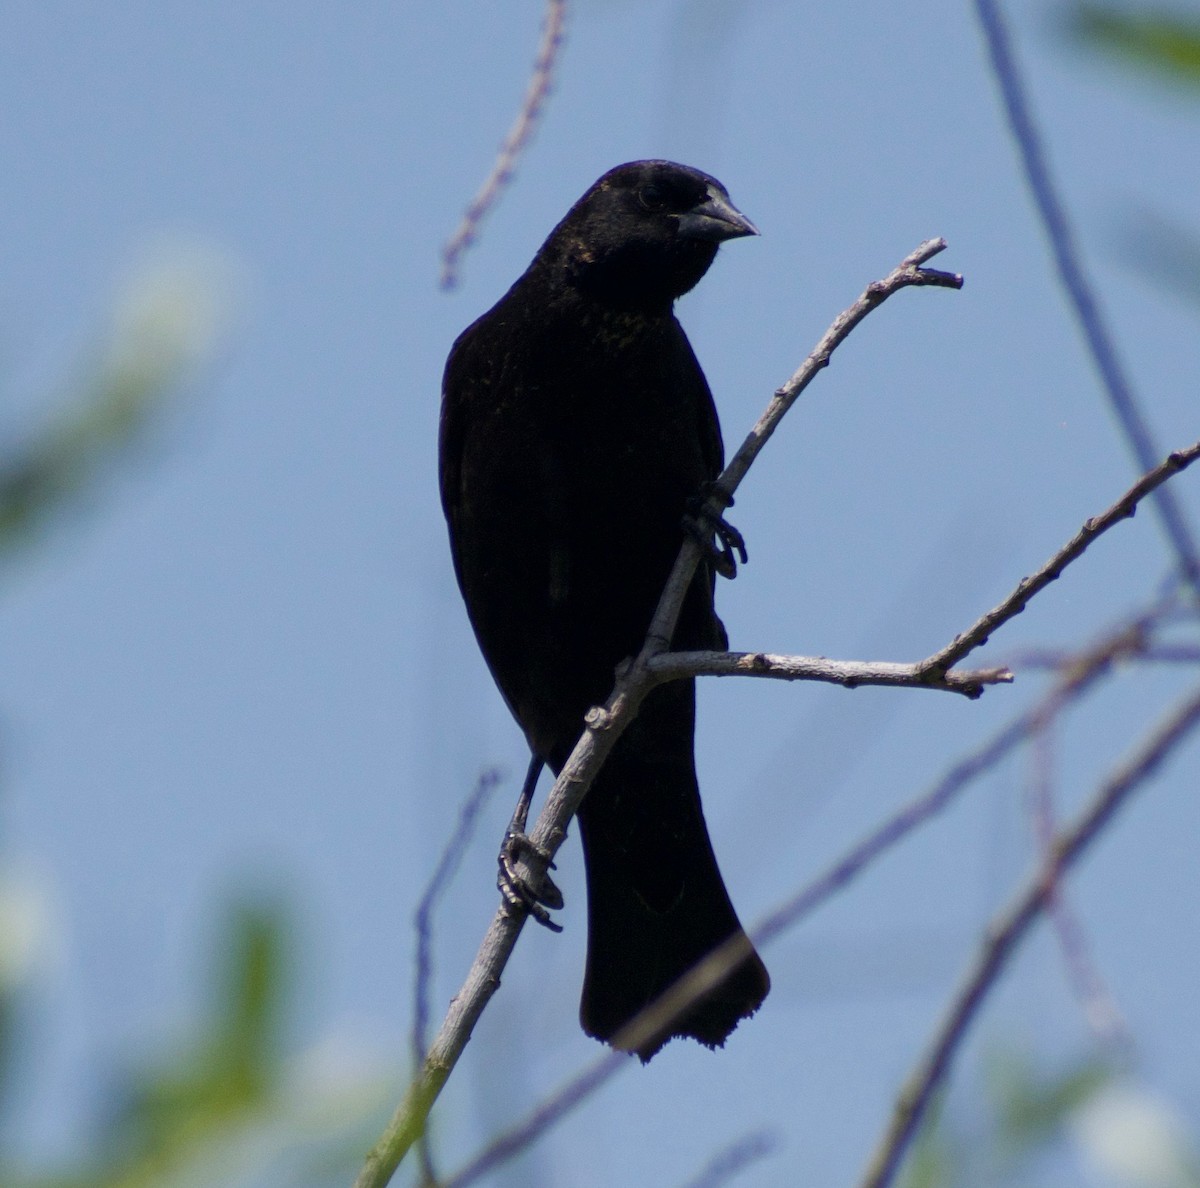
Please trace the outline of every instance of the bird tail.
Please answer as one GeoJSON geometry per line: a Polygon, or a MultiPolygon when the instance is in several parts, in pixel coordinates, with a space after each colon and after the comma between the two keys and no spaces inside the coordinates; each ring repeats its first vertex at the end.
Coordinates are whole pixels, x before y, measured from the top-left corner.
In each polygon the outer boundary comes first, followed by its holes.
{"type": "Polygon", "coordinates": [[[582,1028],[593,1037],[612,1043],[620,1030],[714,949],[736,935],[744,938],[745,950],[715,987],[633,1047],[645,1063],[673,1036],[690,1036],[709,1047],[721,1046],[740,1020],[756,1012],[769,990],[768,972],[746,937],[725,888],[704,821],[693,759],[694,682],[681,680],[656,689],[616,745],[586,797],[578,815],[587,873],[589,925],[587,966],[580,1010],[582,1028]]]}

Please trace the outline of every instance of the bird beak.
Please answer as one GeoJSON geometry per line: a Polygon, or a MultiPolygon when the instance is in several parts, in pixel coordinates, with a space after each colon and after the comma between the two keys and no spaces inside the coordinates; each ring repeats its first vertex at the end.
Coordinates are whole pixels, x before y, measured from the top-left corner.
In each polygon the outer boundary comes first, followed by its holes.
{"type": "Polygon", "coordinates": [[[708,189],[708,199],[679,216],[679,236],[687,238],[718,242],[738,237],[760,234],[755,225],[733,205],[726,196],[714,187],[708,189]]]}

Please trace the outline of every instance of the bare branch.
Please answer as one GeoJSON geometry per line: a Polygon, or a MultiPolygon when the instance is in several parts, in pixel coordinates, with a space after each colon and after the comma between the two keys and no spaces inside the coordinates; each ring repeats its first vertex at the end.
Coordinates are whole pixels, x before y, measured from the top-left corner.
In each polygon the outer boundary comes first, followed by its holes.
{"type": "MultiPolygon", "coordinates": [[[[977,698],[987,684],[1012,682],[1012,673],[1005,667],[955,672],[950,667],[985,642],[996,629],[1023,611],[1030,600],[1058,578],[1066,567],[1079,558],[1094,541],[1119,522],[1134,515],[1138,504],[1175,474],[1189,467],[1200,455],[1200,440],[1184,449],[1173,452],[1141,478],[1104,512],[1086,521],[1079,531],[1031,576],[1022,579],[1009,596],[936,654],[916,664],[885,662],[837,661],[821,657],[782,656],[765,653],[658,652],[645,662],[648,670],[662,681],[702,675],[725,676],[755,676],[786,680],[811,680],[838,684],[851,688],[861,685],[920,687],[952,691],[977,698]]],[[[761,439],[752,434],[743,449],[754,443],[750,461],[774,427],[768,424],[761,439]]],[[[1177,658],[1190,658],[1195,650],[1186,649],[1177,658]]],[[[811,379],[811,375],[801,381],[801,389],[811,379]]],[[[725,473],[733,470],[737,457],[725,473]]],[[[657,638],[664,638],[661,627],[657,638]]]]}
{"type": "Polygon", "coordinates": [[[701,676],[750,676],[790,681],[803,680],[837,684],[850,689],[862,686],[909,687],[956,692],[972,699],[977,698],[988,684],[1011,683],[1014,675],[1005,667],[976,670],[931,671],[924,663],[899,663],[880,661],[842,661],[825,658],[750,652],[697,652],[662,652],[646,662],[648,671],[659,682],[701,676]]]}
{"type": "MultiPolygon", "coordinates": [[[[828,366],[832,353],[867,315],[895,292],[910,286],[924,286],[962,288],[961,275],[925,269],[921,265],[947,248],[945,239],[935,238],[924,242],[904,259],[886,278],[870,283],[857,301],[838,316],[810,354],[789,380],[775,392],[765,411],[714,485],[727,497],[723,504],[718,498],[709,499],[709,506],[716,516],[722,513],[754,460],[774,432],[783,416],[821,370],[828,366]]],[[[647,644],[653,654],[668,649],[683,599],[699,561],[701,552],[698,542],[688,537],[668,581],[647,635],[647,644]]]]}
{"type": "MultiPolygon", "coordinates": [[[[778,906],[748,931],[753,945],[763,949],[826,902],[915,829],[948,807],[969,785],[1033,735],[1050,716],[1084,696],[1111,668],[1112,664],[1140,646],[1146,622],[1157,612],[1153,611],[1116,630],[1082,654],[1041,701],[1005,727],[981,747],[955,764],[933,788],[912,800],[788,900],[778,906]]],[[[455,1176],[444,1188],[464,1188],[530,1144],[630,1062],[624,1052],[608,1052],[573,1077],[522,1121],[489,1144],[469,1165],[455,1176]]],[[[745,953],[740,946],[727,945],[715,951],[629,1024],[636,1032],[654,1033],[669,1022],[673,1012],[687,1009],[695,999],[711,989],[745,953]]]]}
{"type": "MultiPolygon", "coordinates": [[[[699,561],[700,546],[687,535],[655,613],[641,655],[624,668],[607,703],[588,712],[583,733],[559,775],[529,836],[534,846],[518,865],[521,875],[536,887],[544,874],[539,853],[552,858],[566,836],[566,827],[603,762],[654,683],[646,667],[649,660],[668,646],[687,589],[699,561]]],[[[493,993],[527,917],[504,902],[493,918],[462,988],[454,999],[421,1067],[380,1139],[370,1151],[354,1188],[383,1188],[412,1144],[423,1134],[428,1113],[462,1052],[479,1017],[493,993]]],[[[943,239],[925,241],[883,280],[871,283],[860,298],[837,318],[800,369],[772,398],[768,408],[717,483],[730,496],[788,408],[821,369],[828,365],[830,354],[867,315],[893,293],[908,286],[961,287],[961,277],[919,267],[946,247],[943,239]]],[[[715,498],[711,502],[717,512],[725,510],[715,498]]]]}
{"type": "Polygon", "coordinates": [[[828,366],[833,352],[865,317],[893,294],[908,286],[962,289],[962,275],[921,267],[929,260],[947,248],[944,238],[933,238],[922,243],[883,279],[872,282],[856,302],[839,315],[811,353],[788,381],[780,388],[721,476],[719,486],[729,495],[733,494],[753,462],[788,410],[821,370],[828,366]]]}
{"type": "Polygon", "coordinates": [[[1033,575],[1022,579],[1006,599],[982,617],[949,645],[927,659],[921,667],[932,673],[943,672],[971,651],[985,643],[997,628],[1024,610],[1029,600],[1058,578],[1066,566],[1080,557],[1093,541],[1120,521],[1133,515],[1139,502],[1175,474],[1191,465],[1200,455],[1200,440],[1184,449],[1173,452],[1141,478],[1105,512],[1086,521],[1077,534],[1060,549],[1033,575]]]}
{"type": "MultiPolygon", "coordinates": [[[[1061,282],[1072,306],[1108,398],[1141,470],[1148,471],[1160,454],[1120,362],[1083,265],[1065,209],[1055,187],[1014,56],[1008,33],[996,0],[975,0],[975,6],[1014,140],[1018,148],[1025,176],[1048,238],[1061,282]]],[[[1169,488],[1158,491],[1154,502],[1177,558],[1180,571],[1195,595],[1200,593],[1200,556],[1187,521],[1169,488]]]]}
{"type": "Polygon", "coordinates": [[[533,135],[552,85],[554,71],[564,38],[567,0],[547,0],[542,36],[528,88],[518,115],[505,140],[492,170],[483,185],[469,205],[459,226],[444,248],[441,287],[449,290],[457,283],[459,262],[463,253],[474,242],[480,225],[512,178],[517,160],[533,135]]]}
{"type": "Polygon", "coordinates": [[[862,1188],[887,1188],[973,1018],[1021,940],[1045,910],[1063,873],[1075,864],[1128,798],[1152,776],[1161,763],[1200,723],[1200,692],[1196,692],[1173,710],[1146,739],[1140,748],[1106,781],[1071,826],[1058,835],[1049,854],[1006,907],[989,923],[981,949],[967,970],[925,1053],[900,1093],[888,1130],[874,1153],[861,1184],[862,1188]]]}
{"type": "Polygon", "coordinates": [[[630,1022],[617,1038],[621,1047],[634,1048],[662,1029],[717,985],[733,966],[743,960],[751,944],[763,948],[858,876],[879,857],[922,824],[945,809],[975,778],[994,767],[1002,758],[1032,736],[1054,714],[1086,692],[1129,649],[1138,647],[1144,636],[1143,618],[1117,631],[1078,658],[1078,662],[1041,702],[1012,721],[982,747],[959,762],[930,790],[903,807],[823,873],[757,923],[746,936],[736,935],[714,950],[630,1022]]]}

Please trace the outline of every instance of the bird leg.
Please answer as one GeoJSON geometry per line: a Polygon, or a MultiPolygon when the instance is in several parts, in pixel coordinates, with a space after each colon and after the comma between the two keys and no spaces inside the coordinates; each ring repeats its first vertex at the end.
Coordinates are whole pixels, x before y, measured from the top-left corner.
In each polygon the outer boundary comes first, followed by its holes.
{"type": "Polygon", "coordinates": [[[531,855],[541,860],[547,868],[555,868],[549,853],[532,842],[525,832],[531,802],[543,764],[539,756],[533,754],[518,802],[506,831],[498,857],[497,885],[506,903],[512,908],[527,911],[540,924],[555,932],[561,932],[563,928],[551,919],[547,909],[558,910],[565,906],[562,894],[548,874],[544,873],[537,887],[532,886],[518,871],[517,864],[521,858],[531,855]]]}
{"type": "Polygon", "coordinates": [[[719,513],[710,508],[710,500],[721,504],[726,508],[733,506],[734,500],[716,481],[710,480],[703,484],[699,493],[688,499],[682,524],[685,531],[698,542],[718,574],[728,579],[736,577],[738,561],[744,565],[749,561],[743,535],[719,513]]]}

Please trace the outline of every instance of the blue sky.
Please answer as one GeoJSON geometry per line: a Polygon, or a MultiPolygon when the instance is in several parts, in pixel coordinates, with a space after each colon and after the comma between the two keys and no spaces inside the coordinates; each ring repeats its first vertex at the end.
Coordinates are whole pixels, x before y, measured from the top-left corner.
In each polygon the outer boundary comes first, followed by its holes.
{"type": "MultiPolygon", "coordinates": [[[[27,1134],[32,1149],[55,1150],[95,1116],[98,1069],[130,1044],[170,1033],[195,1005],[202,947],[221,895],[244,883],[287,887],[303,916],[307,963],[298,1041],[337,1037],[384,1068],[407,1060],[412,907],[478,770],[499,762],[510,774],[440,918],[436,1003],[455,992],[495,904],[493,855],[525,762],[521,742],[477,654],[454,586],[434,477],[440,370],[454,335],[502,294],[573,199],[615,162],[669,156],[715,173],[763,236],[730,244],[679,312],[716,395],[728,443],[736,443],[839,310],[927,236],[944,235],[964,290],[905,292],[867,321],[792,413],[737,498],[752,563],[718,594],[733,646],[845,657],[915,659],[942,645],[1125,488],[1134,474],[1059,292],[1010,147],[969,6],[604,1],[577,10],[543,126],[451,294],[438,290],[438,253],[491,162],[527,82],[540,6],[457,4],[37,4],[9,13],[0,54],[0,184],[6,228],[0,308],[3,426],[15,434],[38,422],[90,367],[120,288],[148,260],[200,268],[221,295],[224,331],[118,480],[6,574],[0,652],[5,860],[46,902],[27,1134]]],[[[950,813],[766,955],[775,986],[765,1008],[717,1055],[681,1043],[612,1084],[523,1163],[523,1183],[680,1183],[718,1146],[764,1124],[785,1137],[743,1183],[847,1183],[860,1166],[980,927],[1030,861],[1024,759],[1000,768],[950,813]]],[[[975,703],[924,693],[712,681],[702,687],[698,754],[709,822],[734,901],[749,922],[1019,709],[1043,686],[1034,674],[975,703]]],[[[1121,349],[1164,451],[1198,437],[1196,313],[1130,265],[1122,246],[1130,221],[1147,211],[1196,226],[1196,104],[1084,58],[1055,37],[1051,7],[1021,4],[1010,15],[1062,184],[1121,349]]],[[[1099,845],[1074,884],[1099,964],[1139,1043],[1140,1075],[1195,1117],[1200,1073],[1178,1042],[1193,1024],[1200,936],[1195,901],[1194,743],[1099,845]]],[[[565,935],[529,930],[438,1112],[447,1166],[596,1051],[575,1023],[585,935],[580,857],[573,839],[561,857],[565,935]]],[[[997,661],[1033,645],[1079,645],[1154,589],[1167,567],[1154,516],[1144,512],[1100,545],[988,647],[997,661]]],[[[1074,804],[1187,682],[1173,673],[1126,676],[1071,719],[1059,740],[1063,802],[1074,804]]],[[[980,1035],[1067,1056],[1090,1042],[1052,943],[1040,934],[988,1010],[980,1035]]],[[[1176,492],[1197,517],[1197,482],[1185,475],[1176,492]]]]}

